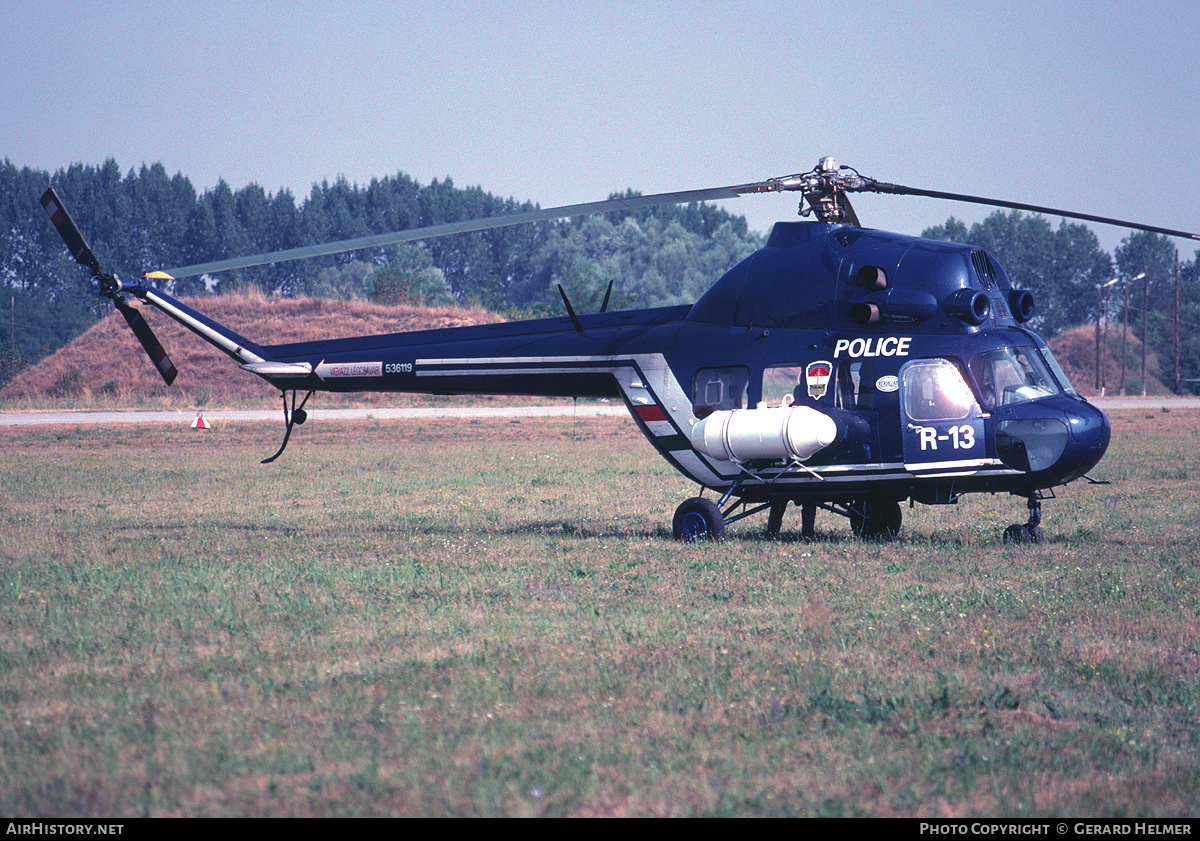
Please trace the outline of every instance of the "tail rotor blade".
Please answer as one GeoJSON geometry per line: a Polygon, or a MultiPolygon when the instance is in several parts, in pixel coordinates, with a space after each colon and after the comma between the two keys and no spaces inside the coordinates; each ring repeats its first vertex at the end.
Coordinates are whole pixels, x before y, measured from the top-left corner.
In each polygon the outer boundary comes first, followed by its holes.
{"type": "Polygon", "coordinates": [[[119,298],[115,298],[114,303],[122,314],[168,386],[174,382],[178,372],[140,311],[119,298]]]}
{"type": "Polygon", "coordinates": [[[100,264],[77,226],[69,215],[52,187],[46,190],[41,199],[41,203],[52,223],[60,234],[76,262],[90,270],[94,276],[99,276],[101,272],[100,264]]]}

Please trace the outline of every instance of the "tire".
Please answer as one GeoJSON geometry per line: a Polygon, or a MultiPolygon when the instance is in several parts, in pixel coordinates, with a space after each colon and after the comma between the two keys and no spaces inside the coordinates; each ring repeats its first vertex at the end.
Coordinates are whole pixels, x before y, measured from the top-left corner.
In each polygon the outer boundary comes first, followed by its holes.
{"type": "Polygon", "coordinates": [[[1045,540],[1043,531],[1040,526],[1036,526],[1030,527],[1026,525],[1014,524],[1006,529],[1003,536],[1003,542],[1007,544],[1028,544],[1026,543],[1041,544],[1045,540]]]}
{"type": "Polygon", "coordinates": [[[856,501],[850,509],[850,522],[853,533],[862,540],[891,540],[899,533],[902,522],[902,514],[899,502],[894,500],[865,499],[856,501]]]}
{"type": "Polygon", "coordinates": [[[715,541],[723,540],[725,531],[725,520],[717,506],[709,499],[697,497],[686,500],[676,510],[673,521],[673,534],[676,540],[691,542],[704,539],[715,541]]]}
{"type": "Polygon", "coordinates": [[[1028,528],[1024,525],[1018,524],[1008,526],[1003,535],[1003,542],[1006,544],[1027,544],[1033,542],[1033,536],[1028,528]]]}

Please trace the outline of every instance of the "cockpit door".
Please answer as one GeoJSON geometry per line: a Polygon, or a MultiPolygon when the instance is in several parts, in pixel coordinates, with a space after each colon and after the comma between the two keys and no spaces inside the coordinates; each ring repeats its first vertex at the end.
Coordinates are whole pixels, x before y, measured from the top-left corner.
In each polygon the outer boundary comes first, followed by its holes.
{"type": "Polygon", "coordinates": [[[983,412],[958,366],[947,359],[919,359],[907,362],[900,370],[901,416],[904,461],[906,469],[913,473],[936,472],[942,475],[970,474],[986,463],[983,412]]]}

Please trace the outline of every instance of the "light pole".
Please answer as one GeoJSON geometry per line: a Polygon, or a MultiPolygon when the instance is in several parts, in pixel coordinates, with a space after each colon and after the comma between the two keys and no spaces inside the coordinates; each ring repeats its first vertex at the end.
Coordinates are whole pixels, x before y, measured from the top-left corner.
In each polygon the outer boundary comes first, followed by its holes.
{"type": "Polygon", "coordinates": [[[1121,374],[1119,390],[1121,396],[1125,396],[1126,361],[1127,351],[1128,318],[1129,304],[1129,283],[1141,279],[1145,277],[1145,271],[1125,282],[1124,286],[1124,301],[1121,368],[1121,374]]]}
{"type": "Polygon", "coordinates": [[[1096,350],[1096,393],[1101,397],[1105,396],[1107,360],[1108,353],[1107,342],[1108,314],[1108,289],[1121,278],[1116,277],[1107,282],[1096,286],[1097,292],[1096,350]],[[1103,307],[1104,332],[1103,336],[1104,358],[1102,364],[1101,351],[1101,290],[1104,290],[1103,307]]]}
{"type": "Polygon", "coordinates": [[[1141,380],[1141,396],[1146,397],[1146,349],[1147,335],[1148,313],[1148,292],[1149,280],[1146,276],[1144,283],[1143,329],[1142,334],[1141,380]]]}

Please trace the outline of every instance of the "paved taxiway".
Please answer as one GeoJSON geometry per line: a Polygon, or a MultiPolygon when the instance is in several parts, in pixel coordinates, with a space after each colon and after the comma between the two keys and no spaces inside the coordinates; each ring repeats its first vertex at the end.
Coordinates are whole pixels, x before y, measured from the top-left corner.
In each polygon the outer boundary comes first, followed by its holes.
{"type": "MultiPolygon", "coordinates": [[[[356,409],[334,408],[307,408],[309,419],[314,421],[379,419],[384,420],[430,419],[445,418],[470,419],[524,417],[583,417],[628,414],[623,405],[561,406],[453,407],[429,408],[368,408],[356,409]]],[[[135,423],[191,423],[195,417],[195,410],[188,411],[161,411],[0,412],[0,426],[55,425],[109,425],[135,423]]],[[[282,421],[282,410],[207,410],[202,413],[210,423],[226,421],[282,421]]]]}
{"type": "MultiPolygon", "coordinates": [[[[401,408],[312,408],[307,410],[311,420],[362,420],[366,419],[395,420],[453,418],[459,419],[611,416],[628,414],[622,405],[548,406],[401,408]]],[[[108,425],[138,423],[192,423],[195,412],[160,411],[0,412],[0,426],[53,425],[108,425]]],[[[1097,398],[1092,402],[1104,411],[1119,408],[1140,409],[1200,409],[1200,398],[1154,397],[1097,398]]],[[[282,410],[214,410],[203,412],[208,422],[237,421],[280,421],[282,410]]]]}

